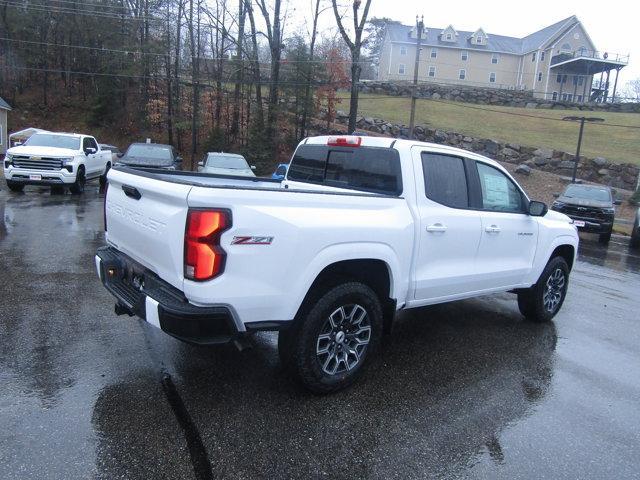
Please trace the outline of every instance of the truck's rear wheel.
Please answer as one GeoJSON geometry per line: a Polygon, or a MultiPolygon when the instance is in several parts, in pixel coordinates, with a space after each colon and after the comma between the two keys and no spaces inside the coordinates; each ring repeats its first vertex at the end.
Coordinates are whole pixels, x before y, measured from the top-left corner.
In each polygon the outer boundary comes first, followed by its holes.
{"type": "Polygon", "coordinates": [[[84,191],[86,180],[84,168],[82,166],[77,170],[76,180],[69,188],[72,194],[77,195],[83,193],[84,191]]]}
{"type": "Polygon", "coordinates": [[[105,187],[108,182],[107,177],[109,171],[111,167],[111,163],[107,163],[104,173],[99,178],[99,185],[101,188],[105,187]]]}
{"type": "Polygon", "coordinates": [[[280,358],[300,383],[314,393],[329,393],[345,388],[355,381],[362,372],[366,363],[378,346],[382,332],[383,316],[380,300],[372,289],[360,282],[347,282],[334,287],[313,300],[311,304],[302,307],[303,317],[296,319],[295,323],[290,329],[280,332],[279,346],[280,358]]]}
{"type": "Polygon", "coordinates": [[[25,185],[23,184],[7,180],[7,186],[11,192],[22,192],[24,188],[25,185]]]}
{"type": "Polygon", "coordinates": [[[520,312],[530,321],[541,323],[551,321],[560,309],[565,299],[568,286],[569,274],[569,268],[564,258],[558,256],[551,259],[546,266],[536,284],[529,288],[518,292],[518,304],[520,312]]]}

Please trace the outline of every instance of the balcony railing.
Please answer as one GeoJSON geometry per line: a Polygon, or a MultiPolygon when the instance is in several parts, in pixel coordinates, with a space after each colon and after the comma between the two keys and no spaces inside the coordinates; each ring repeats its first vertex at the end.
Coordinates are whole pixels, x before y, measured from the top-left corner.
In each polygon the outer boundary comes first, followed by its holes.
{"type": "Polygon", "coordinates": [[[614,62],[625,65],[628,65],[629,56],[610,52],[605,52],[582,49],[571,52],[562,52],[553,56],[551,60],[551,66],[573,59],[589,59],[614,62]]]}

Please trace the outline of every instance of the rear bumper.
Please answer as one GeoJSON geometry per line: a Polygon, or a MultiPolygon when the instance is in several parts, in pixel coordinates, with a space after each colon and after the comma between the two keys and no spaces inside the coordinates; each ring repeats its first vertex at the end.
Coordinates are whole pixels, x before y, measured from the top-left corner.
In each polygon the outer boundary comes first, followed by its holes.
{"type": "Polygon", "coordinates": [[[104,286],[116,299],[116,313],[126,313],[137,316],[175,338],[189,343],[207,345],[226,343],[244,333],[244,327],[237,319],[231,307],[224,305],[201,307],[190,304],[181,292],[120,252],[110,247],[104,247],[98,250],[95,258],[97,271],[104,286]]]}

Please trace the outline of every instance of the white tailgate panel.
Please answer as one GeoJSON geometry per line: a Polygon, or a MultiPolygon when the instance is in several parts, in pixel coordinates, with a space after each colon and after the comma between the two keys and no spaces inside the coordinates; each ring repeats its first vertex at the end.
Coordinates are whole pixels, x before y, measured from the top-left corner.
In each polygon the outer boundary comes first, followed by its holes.
{"type": "Polygon", "coordinates": [[[107,212],[107,240],[119,250],[151,270],[163,279],[179,289],[183,289],[183,249],[187,207],[187,198],[192,186],[156,180],[111,169],[109,176],[109,185],[106,204],[107,212]],[[139,201],[127,196],[122,189],[123,184],[137,189],[141,195],[139,201]]]}

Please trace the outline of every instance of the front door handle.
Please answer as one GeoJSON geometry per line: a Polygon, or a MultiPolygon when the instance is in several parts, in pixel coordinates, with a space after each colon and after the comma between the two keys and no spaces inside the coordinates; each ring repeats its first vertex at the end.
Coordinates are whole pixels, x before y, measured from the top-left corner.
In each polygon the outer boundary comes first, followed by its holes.
{"type": "Polygon", "coordinates": [[[501,229],[499,227],[495,225],[493,225],[486,227],[485,230],[488,233],[496,233],[494,234],[500,233],[501,229]]]}
{"type": "Polygon", "coordinates": [[[448,229],[447,228],[446,226],[440,223],[436,223],[426,227],[427,232],[444,232],[448,229]]]}

